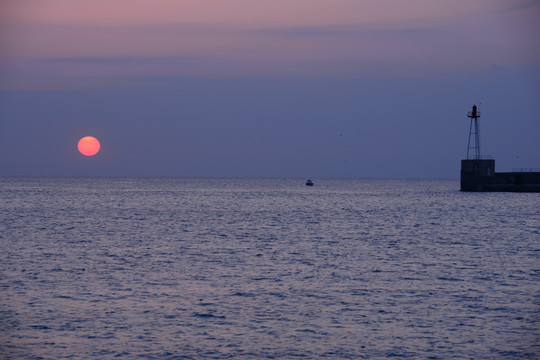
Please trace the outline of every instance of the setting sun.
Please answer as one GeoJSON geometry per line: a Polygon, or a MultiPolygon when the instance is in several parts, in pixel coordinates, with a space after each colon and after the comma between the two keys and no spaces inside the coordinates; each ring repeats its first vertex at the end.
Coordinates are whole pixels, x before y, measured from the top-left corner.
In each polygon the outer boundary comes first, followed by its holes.
{"type": "Polygon", "coordinates": [[[100,149],[100,142],[94,137],[90,136],[86,136],[86,137],[81,138],[78,143],[78,149],[80,153],[86,156],[92,156],[98,153],[100,149]]]}

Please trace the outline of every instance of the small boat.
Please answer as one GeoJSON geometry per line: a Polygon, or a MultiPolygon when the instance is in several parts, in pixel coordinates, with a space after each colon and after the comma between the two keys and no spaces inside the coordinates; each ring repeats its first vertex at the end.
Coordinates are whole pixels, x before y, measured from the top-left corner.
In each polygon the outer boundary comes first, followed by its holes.
{"type": "Polygon", "coordinates": [[[313,180],[307,180],[306,185],[307,186],[313,186],[314,185],[312,181],[313,180]]]}

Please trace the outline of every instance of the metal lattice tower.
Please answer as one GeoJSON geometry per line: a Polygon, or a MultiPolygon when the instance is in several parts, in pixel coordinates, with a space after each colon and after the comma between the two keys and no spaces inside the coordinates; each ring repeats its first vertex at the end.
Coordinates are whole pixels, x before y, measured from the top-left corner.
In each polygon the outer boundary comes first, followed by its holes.
{"type": "Polygon", "coordinates": [[[468,112],[467,117],[471,119],[470,122],[470,126],[468,142],[467,153],[467,159],[481,159],[480,148],[480,143],[479,124],[480,112],[477,111],[477,106],[473,105],[471,112],[468,112]],[[471,148],[474,153],[474,157],[469,157],[469,155],[471,148]],[[471,137],[474,137],[473,143],[471,146],[471,137]]]}

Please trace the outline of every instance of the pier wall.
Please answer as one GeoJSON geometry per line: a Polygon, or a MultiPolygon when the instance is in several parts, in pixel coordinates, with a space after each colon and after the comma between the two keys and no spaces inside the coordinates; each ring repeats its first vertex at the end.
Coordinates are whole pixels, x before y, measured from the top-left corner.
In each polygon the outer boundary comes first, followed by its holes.
{"type": "Polygon", "coordinates": [[[526,192],[540,192],[540,172],[509,172],[495,173],[495,160],[491,159],[470,159],[466,160],[462,160],[461,164],[460,191],[476,191],[480,192],[485,191],[526,192]]]}

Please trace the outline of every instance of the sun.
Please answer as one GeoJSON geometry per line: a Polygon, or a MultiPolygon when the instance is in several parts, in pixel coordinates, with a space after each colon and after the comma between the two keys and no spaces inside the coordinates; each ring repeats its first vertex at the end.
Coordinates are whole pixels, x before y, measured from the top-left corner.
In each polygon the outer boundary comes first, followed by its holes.
{"type": "Polygon", "coordinates": [[[95,155],[99,152],[100,148],[100,142],[94,137],[90,136],[86,136],[86,137],[81,138],[78,143],[78,149],[80,153],[86,156],[91,156],[95,155]]]}

